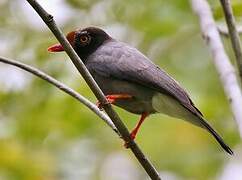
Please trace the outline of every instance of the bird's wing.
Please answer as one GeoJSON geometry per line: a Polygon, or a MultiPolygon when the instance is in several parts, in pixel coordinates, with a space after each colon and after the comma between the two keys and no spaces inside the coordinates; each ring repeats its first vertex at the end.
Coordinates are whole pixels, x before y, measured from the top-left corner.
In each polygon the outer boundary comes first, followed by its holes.
{"type": "Polygon", "coordinates": [[[188,95],[173,78],[171,78],[168,74],[153,63],[146,57],[136,49],[129,46],[127,44],[116,41],[112,41],[114,42],[109,42],[103,45],[98,49],[88,58],[87,63],[88,68],[103,76],[111,77],[128,81],[142,85],[153,89],[161,93],[169,95],[174,98],[183,106],[195,115],[202,116],[202,114],[195,106],[191,100],[188,95]]]}

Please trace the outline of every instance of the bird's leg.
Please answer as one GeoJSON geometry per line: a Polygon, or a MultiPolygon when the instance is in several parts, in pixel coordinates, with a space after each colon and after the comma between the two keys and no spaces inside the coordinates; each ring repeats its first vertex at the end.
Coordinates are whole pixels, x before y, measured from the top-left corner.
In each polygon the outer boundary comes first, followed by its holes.
{"type": "Polygon", "coordinates": [[[133,130],[132,130],[130,135],[133,140],[134,140],[139,129],[141,125],[144,121],[145,119],[148,115],[149,114],[145,112],[144,114],[143,112],[139,121],[133,130]]]}
{"type": "MultiPolygon", "coordinates": [[[[145,112],[143,113],[142,113],[141,117],[134,129],[132,130],[130,136],[132,140],[134,140],[136,136],[136,135],[138,132],[139,128],[140,128],[142,123],[143,123],[145,119],[149,114],[145,112]]],[[[124,145],[127,149],[129,146],[127,142],[126,141],[124,145]]]]}
{"type": "MultiPolygon", "coordinates": [[[[110,104],[112,104],[118,99],[128,99],[132,98],[132,96],[128,94],[110,94],[112,95],[107,95],[105,96],[107,100],[110,104]]],[[[101,106],[103,106],[98,100],[97,105],[100,110],[102,110],[103,107],[101,106]]]]}

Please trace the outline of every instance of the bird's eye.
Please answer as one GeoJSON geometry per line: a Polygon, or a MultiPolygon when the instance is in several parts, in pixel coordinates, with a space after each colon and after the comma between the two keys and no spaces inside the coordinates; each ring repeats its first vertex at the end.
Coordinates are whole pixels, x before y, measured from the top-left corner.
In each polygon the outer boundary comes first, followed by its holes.
{"type": "Polygon", "coordinates": [[[90,39],[91,38],[87,35],[83,35],[80,37],[80,41],[82,44],[86,44],[89,43],[90,39]]]}

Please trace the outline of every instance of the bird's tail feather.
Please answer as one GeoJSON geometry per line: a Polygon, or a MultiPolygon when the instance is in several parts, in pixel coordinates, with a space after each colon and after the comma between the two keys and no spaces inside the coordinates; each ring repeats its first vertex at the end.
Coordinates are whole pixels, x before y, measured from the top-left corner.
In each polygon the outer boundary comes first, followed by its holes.
{"type": "Polygon", "coordinates": [[[224,150],[231,155],[233,155],[233,152],[230,147],[226,144],[222,138],[208,123],[208,122],[201,117],[196,117],[199,118],[199,122],[200,122],[202,126],[201,127],[203,126],[217,141],[224,150]]]}
{"type": "Polygon", "coordinates": [[[225,151],[232,155],[234,153],[233,152],[229,147],[212,127],[206,121],[201,115],[201,112],[200,114],[198,109],[197,111],[199,112],[196,114],[195,114],[190,111],[179,103],[174,99],[164,94],[159,93],[155,95],[154,95],[152,99],[152,107],[158,112],[174,117],[185,120],[195,125],[205,129],[211,134],[213,135],[213,136],[225,151]]]}

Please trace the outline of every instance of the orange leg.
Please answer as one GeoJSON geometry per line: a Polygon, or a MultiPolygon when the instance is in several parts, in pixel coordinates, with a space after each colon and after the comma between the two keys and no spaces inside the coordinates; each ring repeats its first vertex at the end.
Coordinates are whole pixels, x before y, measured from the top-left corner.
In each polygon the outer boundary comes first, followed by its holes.
{"type": "MultiPolygon", "coordinates": [[[[112,104],[118,99],[128,99],[132,98],[132,96],[128,94],[114,94],[110,95],[107,95],[106,98],[109,103],[112,104]]],[[[97,105],[99,109],[102,109],[102,105],[98,100],[97,105]]]]}
{"type": "Polygon", "coordinates": [[[130,135],[133,140],[134,140],[138,131],[141,126],[141,125],[144,121],[145,119],[148,115],[148,113],[142,113],[141,117],[138,123],[132,131],[130,135]]]}
{"type": "MultiPolygon", "coordinates": [[[[149,114],[145,112],[144,113],[143,112],[139,121],[135,127],[131,132],[130,136],[132,140],[134,140],[137,134],[139,129],[140,129],[141,125],[144,121],[145,119],[149,114]]],[[[126,141],[124,145],[127,149],[129,147],[127,142],[126,141]]]]}

